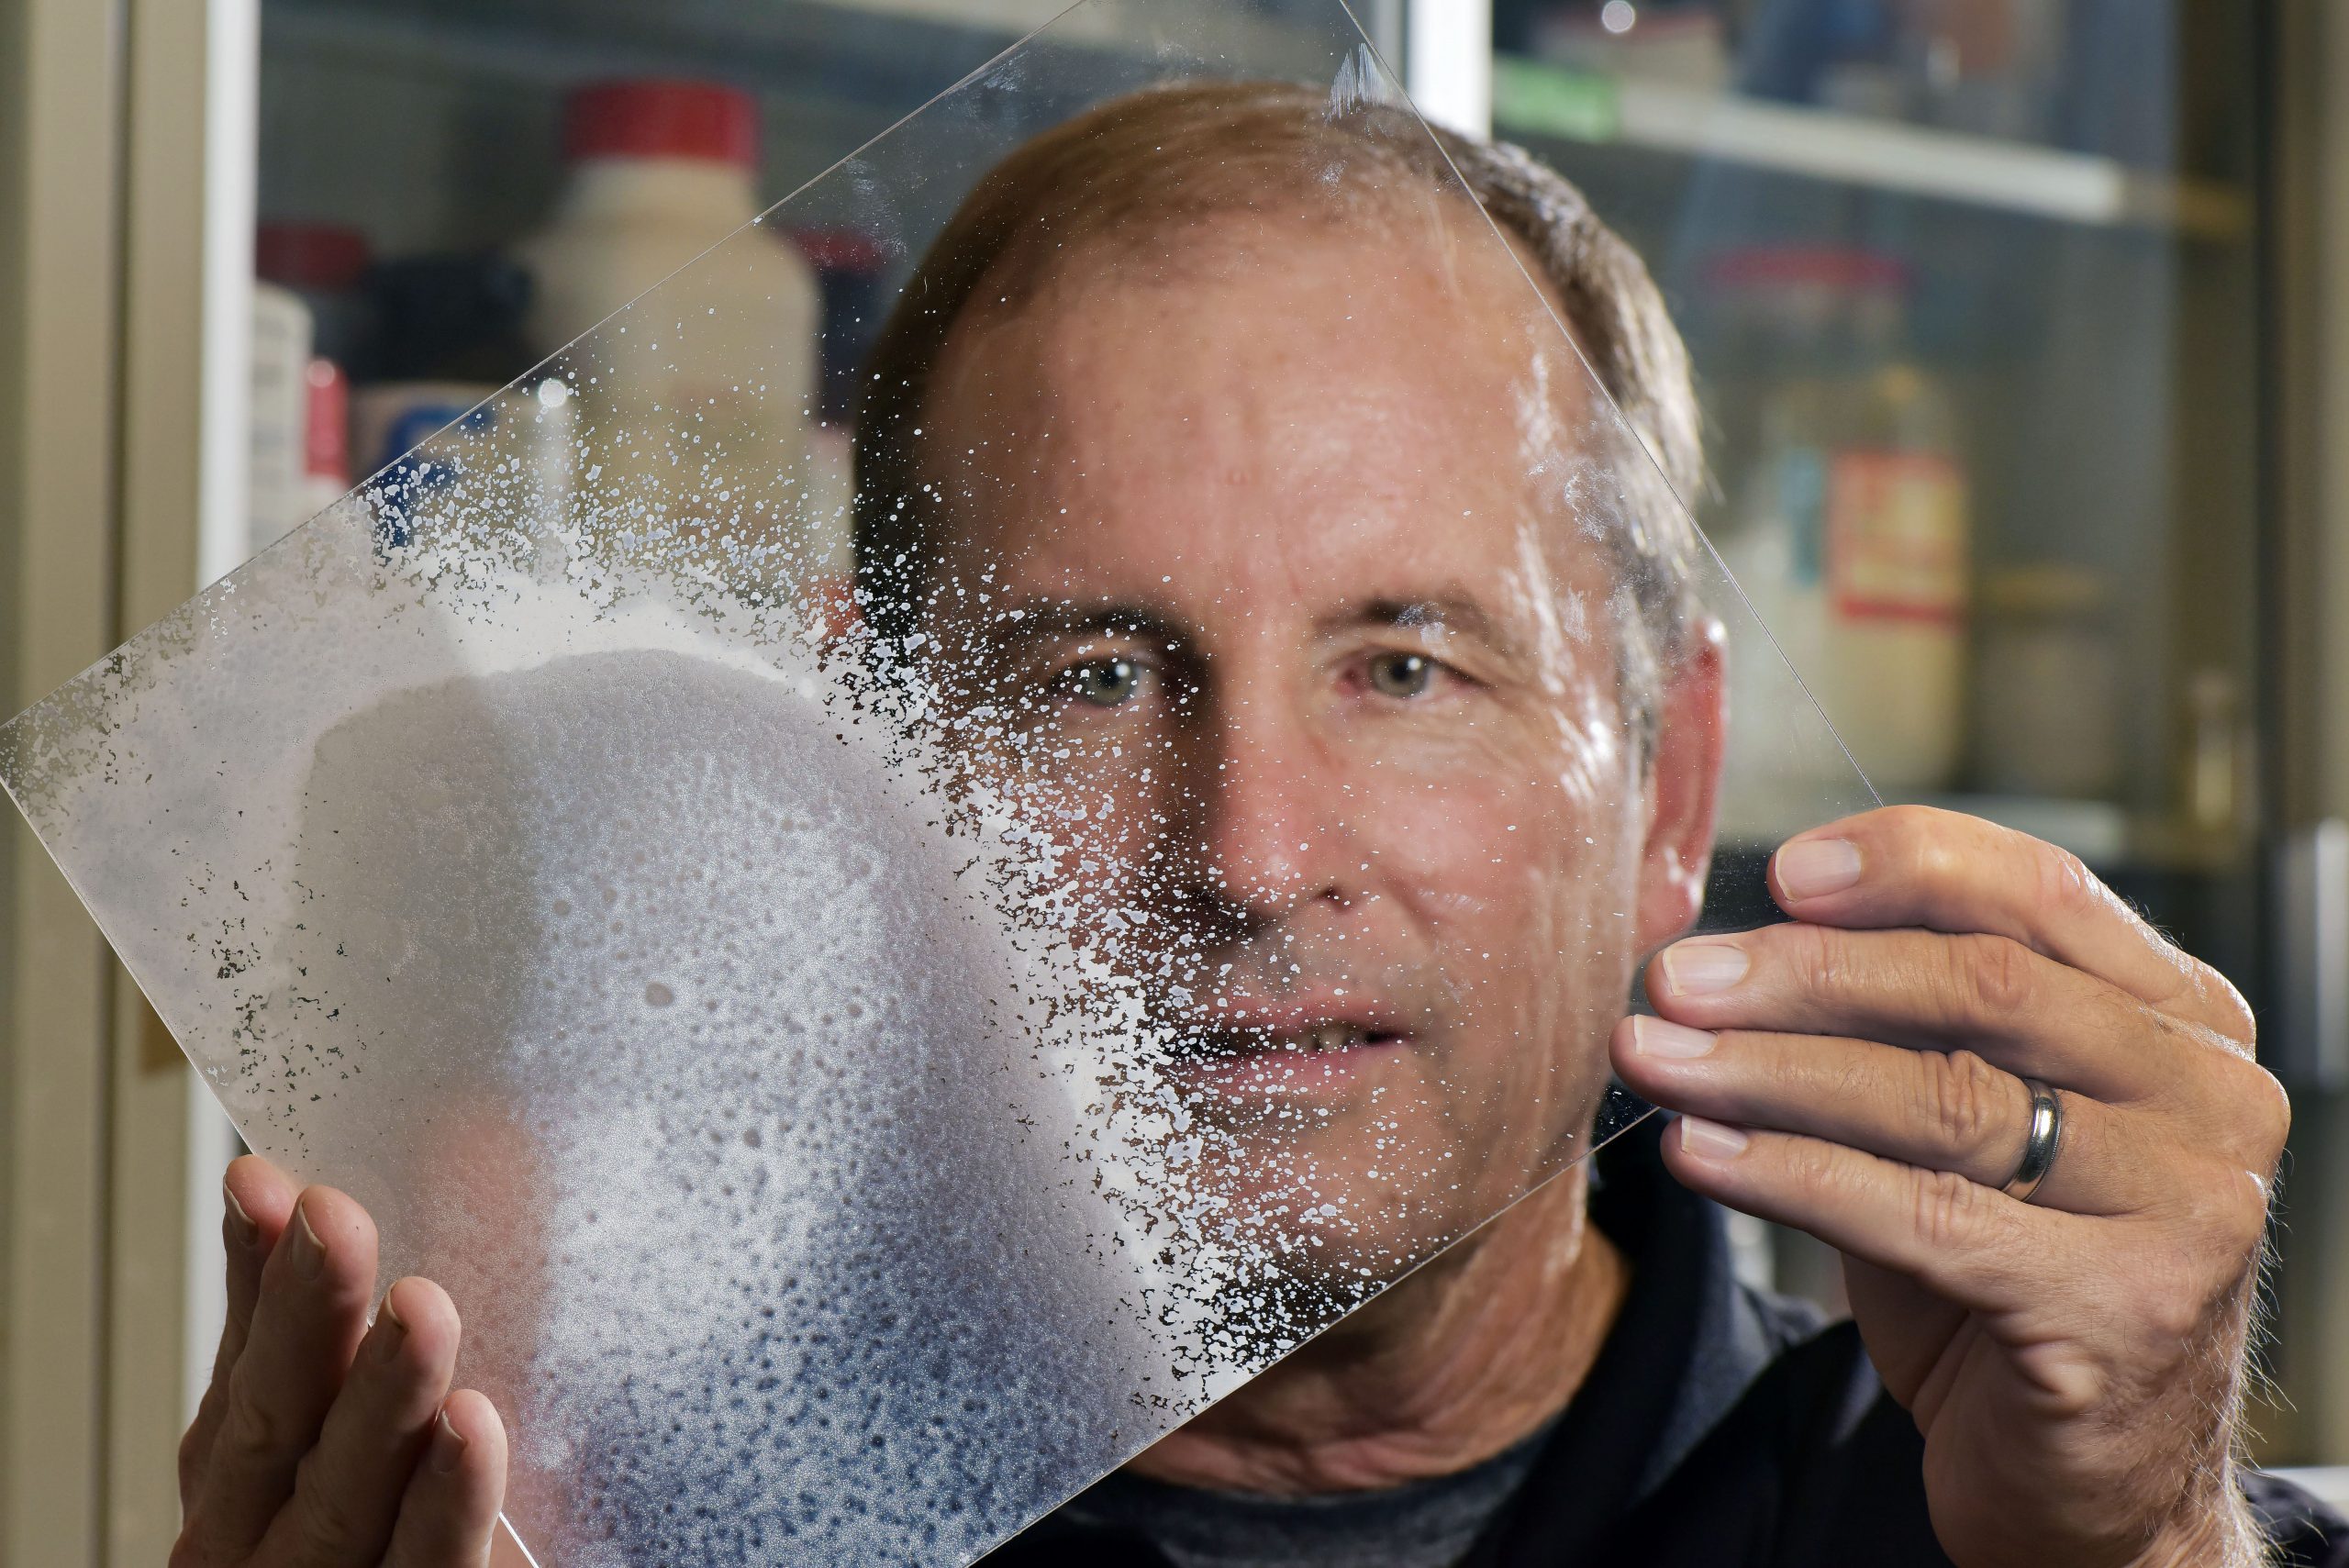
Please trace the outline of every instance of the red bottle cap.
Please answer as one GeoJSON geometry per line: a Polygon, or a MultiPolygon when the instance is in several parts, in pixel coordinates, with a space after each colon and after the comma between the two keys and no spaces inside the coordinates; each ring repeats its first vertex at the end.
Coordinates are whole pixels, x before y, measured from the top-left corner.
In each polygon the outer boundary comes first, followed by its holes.
{"type": "Polygon", "coordinates": [[[369,244],[362,232],[347,227],[320,223],[273,221],[258,225],[255,239],[255,272],[260,279],[291,287],[332,292],[356,287],[371,261],[369,244]]]}
{"type": "Polygon", "coordinates": [[[664,79],[632,79],[595,83],[573,90],[564,102],[563,153],[568,161],[602,158],[698,159],[756,167],[758,128],[755,101],[743,91],[709,83],[664,79]]]}
{"type": "Polygon", "coordinates": [[[342,488],[350,485],[349,384],[340,369],[330,361],[314,357],[306,367],[306,406],[305,473],[310,476],[328,479],[342,488]]]}

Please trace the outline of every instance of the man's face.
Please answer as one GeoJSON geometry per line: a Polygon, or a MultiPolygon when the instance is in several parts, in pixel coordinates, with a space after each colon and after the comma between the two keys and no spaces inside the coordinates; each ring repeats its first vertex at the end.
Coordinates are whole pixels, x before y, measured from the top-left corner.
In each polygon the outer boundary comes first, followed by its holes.
{"type": "Polygon", "coordinates": [[[924,471],[945,518],[924,623],[955,705],[982,717],[976,767],[1056,841],[1081,940],[1160,997],[1182,1045],[1157,1065],[1224,1151],[1214,1184],[1345,1263],[1381,1270],[1475,1224],[1583,1146],[1605,1077],[1605,1043],[1639,955],[1691,911],[1648,907],[1653,790],[1617,690],[1610,556],[1576,521],[1574,497],[1604,479],[1585,457],[1586,376],[1507,250],[1473,219],[1431,214],[1362,228],[1225,220],[1181,237],[1179,266],[1071,261],[1035,296],[960,322],[925,407],[924,471]]]}

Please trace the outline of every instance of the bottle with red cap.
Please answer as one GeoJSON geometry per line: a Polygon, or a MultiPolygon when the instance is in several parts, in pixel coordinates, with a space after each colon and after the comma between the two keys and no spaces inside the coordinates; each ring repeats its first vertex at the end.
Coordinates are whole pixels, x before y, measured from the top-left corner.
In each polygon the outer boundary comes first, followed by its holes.
{"type": "Polygon", "coordinates": [[[346,373],[363,378],[371,374],[376,322],[365,284],[373,260],[365,235],[347,226],[281,219],[261,222],[255,235],[255,274],[260,279],[295,291],[308,307],[313,320],[312,352],[337,363],[346,373]]]}
{"type": "MultiPolygon", "coordinates": [[[[1913,276],[1902,260],[1873,250],[1838,247],[1762,246],[1716,258],[1708,275],[1731,373],[1720,377],[1729,506],[1716,540],[1725,562],[1873,781],[1888,794],[1909,797],[1951,788],[1963,739],[1971,578],[1971,515],[1962,434],[1953,401],[1911,351],[1906,316],[1913,276]]],[[[1773,715],[1769,671],[1731,672],[1731,762],[1755,778],[1745,810],[1771,812],[1780,828],[1849,765],[1836,753],[1789,750],[1773,715]],[[1790,799],[1774,799],[1772,782],[1796,786],[1790,799]]],[[[1766,832],[1769,823],[1731,821],[1731,832],[1766,832]]]]}
{"type": "Polygon", "coordinates": [[[583,462],[581,505],[592,513],[602,499],[636,516],[655,507],[684,527],[712,526],[736,536],[782,532],[790,560],[831,566],[841,547],[804,502],[808,432],[817,417],[820,295],[814,271],[785,233],[743,228],[758,215],[756,103],[741,90],[701,82],[633,79],[576,88],[566,100],[563,135],[567,176],[549,227],[516,249],[534,284],[524,329],[540,353],[553,353],[717,245],[705,263],[670,284],[658,309],[609,324],[574,354],[583,462]]]}
{"type": "Polygon", "coordinates": [[[336,226],[281,221],[262,223],[257,231],[250,361],[247,547],[256,553],[329,506],[349,487],[348,367],[365,350],[372,323],[361,284],[370,264],[367,241],[355,230],[336,226]]]}

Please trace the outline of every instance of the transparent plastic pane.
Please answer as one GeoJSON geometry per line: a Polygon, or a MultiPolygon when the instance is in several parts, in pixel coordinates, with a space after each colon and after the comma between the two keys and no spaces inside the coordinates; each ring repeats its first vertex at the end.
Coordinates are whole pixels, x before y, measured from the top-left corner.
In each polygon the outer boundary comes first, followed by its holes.
{"type": "Polygon", "coordinates": [[[546,1562],[970,1562],[1581,1159],[1642,1110],[1608,1082],[1606,1047],[1648,953],[1690,928],[1766,918],[1753,864],[1711,866],[1719,820],[1790,829],[1869,803],[1865,786],[1673,495],[1693,477],[1693,428],[1674,424],[1669,332],[1578,292],[1646,286],[1530,166],[1436,139],[1415,117],[1342,8],[1096,0],[1067,13],[0,731],[0,775],[252,1148],[375,1215],[385,1270],[444,1282],[469,1325],[461,1378],[495,1398],[514,1432],[510,1519],[546,1562]],[[855,223],[888,257],[848,473],[814,424],[805,315],[760,294],[763,252],[796,213],[855,223]]]}

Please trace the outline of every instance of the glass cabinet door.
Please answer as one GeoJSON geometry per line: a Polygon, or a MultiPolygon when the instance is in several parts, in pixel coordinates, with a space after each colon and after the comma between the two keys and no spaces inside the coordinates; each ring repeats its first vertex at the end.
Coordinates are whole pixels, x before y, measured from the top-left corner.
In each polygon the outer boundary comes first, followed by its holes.
{"type": "MultiPolygon", "coordinates": [[[[271,542],[690,260],[1060,15],[1062,0],[262,0],[250,531],[234,558],[271,542]]],[[[797,363],[774,368],[807,391],[812,428],[776,435],[809,444],[818,482],[844,487],[854,369],[908,258],[874,221],[851,179],[812,188],[759,255],[757,290],[799,314],[797,363]]],[[[1035,46],[1063,83],[1141,85],[1161,68],[1139,36],[1098,15],[1075,14],[1035,46]]],[[[1225,42],[1242,58],[1327,74],[1315,41],[1328,7],[1270,0],[1235,13],[1225,42]]],[[[941,184],[933,211],[899,202],[895,220],[919,233],[943,220],[956,193],[941,184]]],[[[1047,117],[1059,108],[1040,92],[1028,111],[1047,117]]],[[[829,541],[845,570],[845,539],[829,541]]]]}
{"type": "MultiPolygon", "coordinates": [[[[1498,0],[1495,9],[1494,128],[1569,175],[1647,260],[1686,331],[1704,406],[1712,484],[1696,511],[1886,799],[1943,803],[2069,847],[2190,951],[2220,966],[2267,1014],[2274,1001],[2261,934],[2264,736],[2262,406],[2273,369],[2263,361],[2262,8],[2123,0],[1498,0]]],[[[1758,900],[1761,857],[1802,819],[1765,810],[1735,822],[1713,895],[1758,900]]],[[[1831,1262],[1803,1237],[1740,1229],[1756,1272],[1831,1299],[1831,1262]]]]}
{"type": "MultiPolygon", "coordinates": [[[[1648,259],[1687,332],[1708,417],[1715,488],[1698,503],[1709,534],[1792,636],[1818,643],[1803,669],[1886,798],[1951,801],[2057,840],[2121,876],[2200,875],[2240,868],[2257,824],[2253,759],[2258,384],[2252,9],[2052,0],[1505,0],[1496,13],[1496,128],[1566,171],[1648,259]]],[[[1798,824],[1753,822],[1758,842],[1798,824]]]]}

